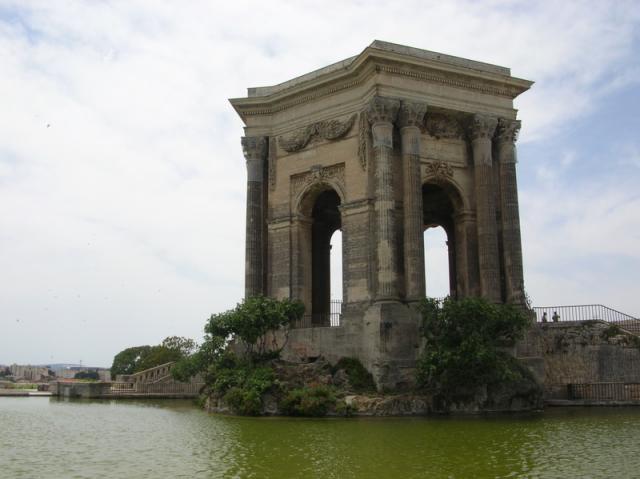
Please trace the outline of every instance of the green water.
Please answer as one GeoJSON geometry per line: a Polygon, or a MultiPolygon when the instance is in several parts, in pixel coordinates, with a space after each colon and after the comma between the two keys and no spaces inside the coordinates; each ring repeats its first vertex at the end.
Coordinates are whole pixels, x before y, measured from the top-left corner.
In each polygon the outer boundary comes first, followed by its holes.
{"type": "Polygon", "coordinates": [[[67,401],[50,398],[0,398],[0,477],[5,478],[291,478],[473,478],[516,477],[547,478],[589,477],[640,478],[640,408],[574,409],[549,409],[543,413],[525,416],[399,419],[392,418],[346,419],[237,418],[208,415],[186,401],[67,401]]]}

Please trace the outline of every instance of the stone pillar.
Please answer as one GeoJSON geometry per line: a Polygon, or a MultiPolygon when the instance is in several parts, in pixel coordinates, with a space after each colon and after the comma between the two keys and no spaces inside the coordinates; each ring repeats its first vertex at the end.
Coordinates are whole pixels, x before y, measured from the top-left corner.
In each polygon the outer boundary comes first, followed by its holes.
{"type": "Polygon", "coordinates": [[[264,286],[264,240],[265,220],[264,215],[265,211],[264,198],[264,163],[267,150],[267,137],[242,137],[242,145],[247,167],[246,243],[245,260],[245,297],[260,295],[265,293],[264,286]]]}
{"type": "Polygon", "coordinates": [[[524,289],[523,266],[521,240],[516,172],[516,158],[515,143],[520,126],[520,121],[515,120],[499,119],[497,134],[497,153],[500,171],[500,195],[502,219],[502,230],[503,260],[505,275],[506,302],[517,304],[524,303],[524,289]]]}
{"type": "Polygon", "coordinates": [[[419,126],[423,121],[427,108],[426,104],[412,103],[403,101],[401,105],[398,120],[401,136],[402,167],[404,184],[403,195],[404,266],[405,288],[406,300],[415,301],[425,297],[425,268],[424,261],[423,220],[422,189],[420,169],[420,130],[419,126]]]}
{"type": "Polygon", "coordinates": [[[494,302],[501,302],[501,295],[497,228],[494,185],[493,179],[494,175],[492,164],[492,139],[497,123],[497,119],[484,115],[475,115],[471,125],[471,133],[475,174],[478,242],[478,253],[480,280],[480,292],[483,297],[494,302]]]}
{"type": "Polygon", "coordinates": [[[375,191],[377,271],[377,289],[376,300],[399,300],[399,286],[398,281],[396,228],[394,183],[393,172],[393,123],[396,117],[400,104],[398,100],[379,97],[374,97],[368,106],[367,111],[368,119],[372,126],[373,147],[375,170],[375,191]]]}

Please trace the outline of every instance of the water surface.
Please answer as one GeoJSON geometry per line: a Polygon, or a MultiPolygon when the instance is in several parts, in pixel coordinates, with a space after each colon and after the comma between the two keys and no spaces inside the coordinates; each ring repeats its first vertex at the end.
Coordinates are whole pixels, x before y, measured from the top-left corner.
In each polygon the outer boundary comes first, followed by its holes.
{"type": "Polygon", "coordinates": [[[543,413],[521,416],[399,419],[393,418],[350,419],[237,418],[206,414],[187,401],[60,400],[53,398],[8,398],[0,398],[0,476],[10,478],[305,478],[465,478],[521,477],[542,478],[577,477],[640,477],[640,408],[549,409],[543,413]]]}

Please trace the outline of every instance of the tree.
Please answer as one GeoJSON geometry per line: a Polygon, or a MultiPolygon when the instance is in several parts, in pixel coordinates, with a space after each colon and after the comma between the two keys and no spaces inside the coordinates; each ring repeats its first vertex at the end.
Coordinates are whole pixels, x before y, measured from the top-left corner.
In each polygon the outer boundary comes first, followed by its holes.
{"type": "Polygon", "coordinates": [[[469,298],[457,301],[448,298],[443,301],[427,299],[421,303],[422,323],[422,331],[425,342],[424,351],[418,363],[418,381],[422,386],[436,391],[447,397],[472,392],[476,387],[521,379],[523,372],[516,359],[503,350],[522,337],[529,323],[528,319],[520,308],[509,305],[497,305],[480,298],[469,298]]]}
{"type": "Polygon", "coordinates": [[[193,353],[197,347],[197,343],[193,340],[189,338],[174,336],[172,336],[165,338],[160,345],[168,349],[178,351],[182,356],[186,356],[193,353]]]}
{"type": "Polygon", "coordinates": [[[225,312],[211,315],[206,324],[204,341],[196,352],[179,361],[172,370],[173,377],[184,382],[196,374],[210,371],[209,375],[212,379],[219,371],[227,368],[219,364],[230,340],[236,341],[244,347],[245,359],[251,362],[257,361],[269,354],[277,356],[284,345],[278,345],[274,333],[281,328],[285,330],[285,339],[288,326],[293,322],[300,319],[304,313],[304,304],[299,301],[287,299],[279,300],[262,296],[246,298],[234,308],[225,312]]]}
{"type": "Polygon", "coordinates": [[[145,355],[149,353],[151,346],[146,345],[142,346],[130,347],[120,352],[114,357],[111,369],[112,376],[121,375],[127,375],[132,374],[138,370],[138,367],[145,355]]]}
{"type": "Polygon", "coordinates": [[[86,379],[99,380],[99,375],[97,371],[80,371],[74,375],[74,379],[86,379]]]}
{"type": "Polygon", "coordinates": [[[147,345],[128,348],[122,351],[115,356],[111,370],[112,375],[125,374],[131,374],[163,364],[177,361],[190,355],[197,347],[196,343],[191,339],[183,337],[171,336],[164,339],[160,345],[150,346],[147,345]]]}

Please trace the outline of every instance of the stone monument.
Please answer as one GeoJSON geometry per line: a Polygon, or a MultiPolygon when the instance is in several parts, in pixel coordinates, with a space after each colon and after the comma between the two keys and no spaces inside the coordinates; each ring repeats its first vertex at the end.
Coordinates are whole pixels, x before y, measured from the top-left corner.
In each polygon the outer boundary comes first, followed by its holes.
{"type": "Polygon", "coordinates": [[[524,302],[522,258],[517,187],[515,142],[520,126],[512,100],[530,87],[533,82],[513,77],[507,68],[380,41],[375,41],[358,55],[274,86],[249,88],[247,97],[229,100],[246,125],[242,144],[247,165],[245,294],[301,299],[309,316],[308,322],[290,331],[285,358],[323,356],[332,362],[344,356],[357,357],[372,372],[380,388],[400,388],[411,383],[419,346],[419,316],[415,305],[425,296],[424,229],[440,225],[448,234],[450,294],[454,297],[482,296],[494,302],[519,304],[524,302]],[[339,228],[343,236],[343,295],[339,322],[329,322],[329,271],[330,237],[339,228]]]}

